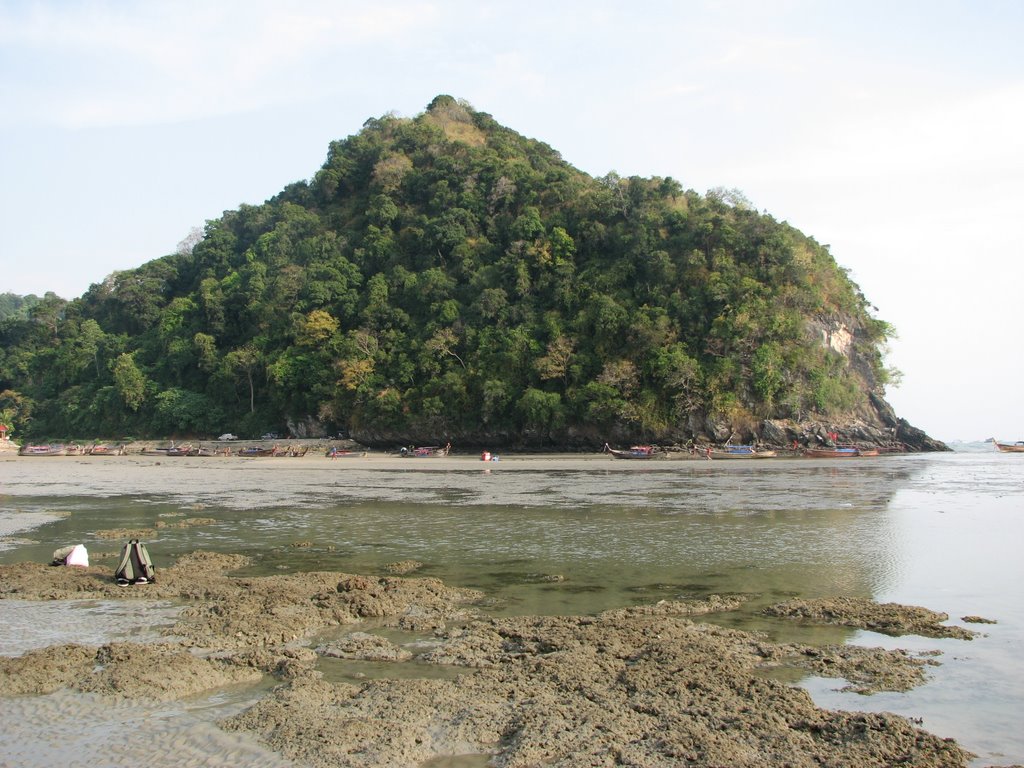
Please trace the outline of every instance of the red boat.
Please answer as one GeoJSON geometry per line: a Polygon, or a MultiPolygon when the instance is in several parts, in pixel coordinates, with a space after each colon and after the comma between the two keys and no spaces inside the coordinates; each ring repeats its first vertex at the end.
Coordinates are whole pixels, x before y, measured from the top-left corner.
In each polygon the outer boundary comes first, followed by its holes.
{"type": "Polygon", "coordinates": [[[91,456],[105,456],[124,455],[125,451],[125,447],[123,445],[114,447],[106,444],[95,444],[88,449],[87,453],[91,456]]]}
{"type": "Polygon", "coordinates": [[[452,446],[448,442],[444,447],[434,446],[428,446],[408,448],[403,447],[400,451],[402,457],[424,458],[435,457],[444,457],[448,455],[452,446]]]}

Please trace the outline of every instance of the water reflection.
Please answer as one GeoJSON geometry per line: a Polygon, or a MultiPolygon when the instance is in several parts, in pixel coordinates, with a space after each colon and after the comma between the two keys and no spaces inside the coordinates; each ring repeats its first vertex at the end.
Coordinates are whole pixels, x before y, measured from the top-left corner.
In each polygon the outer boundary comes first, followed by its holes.
{"type": "Polygon", "coordinates": [[[569,460],[523,464],[486,473],[465,462],[445,471],[364,468],[325,472],[320,465],[282,468],[260,474],[223,464],[123,465],[120,474],[95,464],[65,479],[38,465],[26,466],[38,476],[9,478],[5,510],[63,513],[34,533],[35,542],[1,554],[0,558],[43,560],[60,544],[79,540],[100,557],[119,544],[98,535],[106,529],[143,530],[155,557],[167,564],[182,553],[198,549],[238,552],[254,557],[253,574],[316,569],[378,573],[387,563],[410,558],[425,563],[421,573],[486,591],[499,611],[511,613],[587,613],[662,598],[697,597],[716,592],[749,594],[756,603],[794,594],[870,596],[887,590],[898,579],[902,560],[887,512],[888,502],[926,466],[913,458],[839,465],[805,461],[776,461],[743,466],[706,462],[679,462],[627,471],[617,464],[569,460]],[[214,518],[215,524],[177,528],[174,523],[192,517],[214,518]]]}

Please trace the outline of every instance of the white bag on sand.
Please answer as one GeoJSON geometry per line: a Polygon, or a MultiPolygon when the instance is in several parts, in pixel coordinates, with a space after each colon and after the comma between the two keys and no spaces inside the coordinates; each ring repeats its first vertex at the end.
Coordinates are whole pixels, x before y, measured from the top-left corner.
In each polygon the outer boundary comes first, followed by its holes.
{"type": "MultiPolygon", "coordinates": [[[[70,551],[63,557],[63,565],[89,567],[88,554],[87,550],[84,545],[78,544],[70,548],[70,551]]],[[[55,556],[61,551],[59,549],[55,556]]]]}

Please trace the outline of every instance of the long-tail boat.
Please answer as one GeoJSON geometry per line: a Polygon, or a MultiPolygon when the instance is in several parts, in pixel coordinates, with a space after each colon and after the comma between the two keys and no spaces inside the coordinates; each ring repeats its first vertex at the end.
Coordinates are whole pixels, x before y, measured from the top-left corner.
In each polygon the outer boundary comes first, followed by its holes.
{"type": "Polygon", "coordinates": [[[999,452],[1014,453],[1024,453],[1024,441],[1018,441],[1014,443],[1000,443],[993,438],[992,440],[999,452]]]}
{"type": "Polygon", "coordinates": [[[444,447],[436,446],[424,446],[408,448],[403,447],[400,451],[401,457],[423,458],[448,456],[452,445],[448,442],[444,447]]]}
{"type": "Polygon", "coordinates": [[[824,446],[826,447],[808,448],[803,451],[803,456],[811,458],[852,458],[857,457],[861,454],[856,447],[850,446],[836,446],[832,447],[824,446]]]}
{"type": "Polygon", "coordinates": [[[707,457],[713,459],[751,459],[772,458],[777,455],[775,451],[764,449],[758,449],[751,445],[727,445],[720,449],[712,449],[706,453],[707,457]]]}
{"type": "Polygon", "coordinates": [[[636,445],[632,446],[628,449],[613,449],[607,442],[604,447],[604,452],[610,453],[614,458],[621,459],[653,459],[656,455],[656,450],[653,446],[647,445],[636,445]]]}
{"type": "Polygon", "coordinates": [[[62,444],[53,444],[37,445],[27,444],[19,447],[18,455],[23,456],[63,456],[67,454],[66,446],[62,444]]]}

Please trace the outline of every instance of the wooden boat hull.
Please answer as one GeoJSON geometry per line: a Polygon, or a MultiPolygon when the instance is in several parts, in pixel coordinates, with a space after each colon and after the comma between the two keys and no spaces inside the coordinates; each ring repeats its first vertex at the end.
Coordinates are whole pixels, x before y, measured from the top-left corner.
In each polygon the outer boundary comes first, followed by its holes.
{"type": "Polygon", "coordinates": [[[610,453],[612,457],[617,459],[638,460],[650,459],[656,457],[656,452],[653,446],[641,445],[635,445],[626,450],[618,449],[613,449],[606,443],[604,447],[604,452],[610,453]]]}
{"type": "Polygon", "coordinates": [[[67,454],[67,448],[63,445],[23,445],[18,452],[18,456],[63,456],[67,454]]]}
{"type": "Polygon", "coordinates": [[[998,451],[1009,453],[1024,453],[1024,442],[1019,442],[1011,444],[1001,443],[993,441],[998,451]]]}
{"type": "Polygon", "coordinates": [[[645,460],[655,458],[655,453],[646,453],[623,450],[609,449],[609,453],[616,459],[645,460]]]}
{"type": "Polygon", "coordinates": [[[409,449],[403,447],[400,452],[402,457],[407,458],[438,458],[448,456],[451,446],[449,444],[443,447],[433,446],[417,447],[409,449]]]}
{"type": "Polygon", "coordinates": [[[118,456],[124,454],[124,446],[113,447],[105,445],[97,445],[92,447],[88,451],[88,455],[93,456],[118,456]]]}
{"type": "Polygon", "coordinates": [[[236,455],[240,457],[268,457],[276,455],[275,449],[251,448],[243,448],[238,451],[236,455]]]}
{"type": "Polygon", "coordinates": [[[854,458],[859,456],[857,449],[840,449],[818,448],[816,449],[806,449],[803,453],[804,456],[810,458],[854,458]]]}
{"type": "Polygon", "coordinates": [[[728,460],[741,459],[758,459],[773,458],[777,456],[776,452],[771,450],[755,451],[719,451],[713,450],[707,455],[714,460],[724,459],[728,460]]]}

